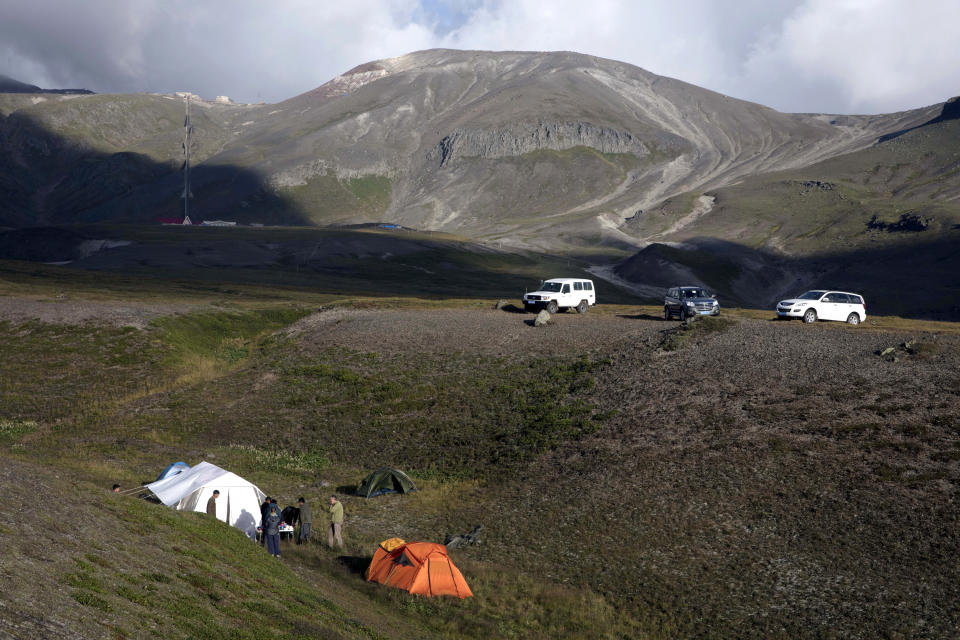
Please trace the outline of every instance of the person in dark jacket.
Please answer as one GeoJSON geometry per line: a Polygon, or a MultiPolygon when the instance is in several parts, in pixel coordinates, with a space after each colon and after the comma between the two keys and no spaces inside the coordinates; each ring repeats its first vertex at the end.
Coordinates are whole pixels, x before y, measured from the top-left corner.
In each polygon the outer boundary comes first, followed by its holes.
{"type": "Polygon", "coordinates": [[[297,540],[297,544],[303,544],[309,541],[310,530],[312,519],[312,513],[310,508],[305,502],[305,498],[301,497],[298,500],[298,505],[299,511],[298,518],[300,525],[299,533],[297,540]]]}
{"type": "Polygon", "coordinates": [[[276,504],[271,504],[261,525],[268,552],[276,558],[280,558],[279,537],[279,528],[282,520],[281,513],[276,504]]]}
{"type": "Polygon", "coordinates": [[[211,497],[208,500],[206,507],[206,511],[207,515],[210,515],[217,519],[217,510],[216,501],[220,494],[219,490],[214,490],[211,497]]]}
{"type": "MultiPolygon", "coordinates": [[[[263,503],[260,505],[261,517],[261,524],[266,516],[272,499],[268,496],[266,496],[263,503]]],[[[259,541],[262,547],[264,546],[266,541],[261,528],[261,530],[259,533],[259,541]]]]}

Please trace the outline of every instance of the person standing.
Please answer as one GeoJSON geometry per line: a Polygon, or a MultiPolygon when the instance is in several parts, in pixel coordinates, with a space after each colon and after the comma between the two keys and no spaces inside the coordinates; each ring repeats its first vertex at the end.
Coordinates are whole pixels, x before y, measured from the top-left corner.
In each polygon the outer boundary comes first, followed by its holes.
{"type": "Polygon", "coordinates": [[[298,518],[300,526],[297,542],[298,545],[307,543],[309,540],[311,523],[312,521],[312,513],[310,508],[305,502],[305,498],[301,497],[298,500],[298,505],[299,511],[298,518]]]}
{"type": "Polygon", "coordinates": [[[266,496],[263,503],[260,505],[261,517],[261,529],[258,533],[259,539],[261,546],[265,546],[266,539],[264,534],[262,530],[262,524],[265,519],[272,499],[268,496],[266,496]]]}
{"type": "Polygon", "coordinates": [[[266,545],[269,553],[276,558],[280,558],[279,537],[279,529],[282,519],[280,510],[275,504],[271,504],[261,525],[263,534],[266,540],[266,545]]]}
{"type": "Polygon", "coordinates": [[[331,495],[329,499],[330,528],[328,536],[328,546],[333,549],[335,541],[340,548],[344,546],[342,538],[342,529],[344,518],[343,506],[337,499],[335,495],[331,495]]]}
{"type": "Polygon", "coordinates": [[[219,496],[219,490],[214,490],[211,497],[208,500],[206,507],[206,511],[207,515],[210,515],[217,519],[217,509],[216,502],[219,496]]]}

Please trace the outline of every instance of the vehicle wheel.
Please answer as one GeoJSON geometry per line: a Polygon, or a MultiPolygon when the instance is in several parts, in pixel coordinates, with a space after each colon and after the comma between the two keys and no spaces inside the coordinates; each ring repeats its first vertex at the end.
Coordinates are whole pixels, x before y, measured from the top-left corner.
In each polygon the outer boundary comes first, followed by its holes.
{"type": "Polygon", "coordinates": [[[813,309],[809,309],[804,313],[803,318],[804,323],[813,323],[817,321],[817,312],[813,309]]]}
{"type": "Polygon", "coordinates": [[[557,314],[559,310],[558,305],[556,301],[550,301],[546,306],[546,310],[552,315],[557,314]]]}
{"type": "Polygon", "coordinates": [[[582,314],[587,312],[589,306],[586,300],[581,300],[575,309],[578,314],[582,314]]]}
{"type": "Polygon", "coordinates": [[[856,313],[852,313],[847,317],[846,322],[851,325],[858,325],[860,322],[860,316],[856,313]]]}
{"type": "Polygon", "coordinates": [[[679,314],[679,318],[681,321],[685,321],[687,319],[688,315],[685,307],[681,307],[679,314]]]}

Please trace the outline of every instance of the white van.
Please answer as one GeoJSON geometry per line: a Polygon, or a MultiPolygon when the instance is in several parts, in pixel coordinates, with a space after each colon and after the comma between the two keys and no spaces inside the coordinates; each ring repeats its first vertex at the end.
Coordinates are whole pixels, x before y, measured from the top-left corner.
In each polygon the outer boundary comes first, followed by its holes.
{"type": "Polygon", "coordinates": [[[524,294],[522,301],[525,309],[529,311],[537,311],[541,309],[545,309],[552,314],[571,308],[575,309],[579,313],[585,313],[590,306],[596,304],[596,293],[592,279],[588,280],[572,278],[554,278],[542,282],[537,291],[524,294]]]}

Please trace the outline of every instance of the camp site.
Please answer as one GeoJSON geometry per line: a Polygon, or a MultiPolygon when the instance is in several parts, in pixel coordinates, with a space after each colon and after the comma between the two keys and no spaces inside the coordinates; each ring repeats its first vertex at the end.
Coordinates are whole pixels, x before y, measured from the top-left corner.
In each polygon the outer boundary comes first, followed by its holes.
{"type": "Polygon", "coordinates": [[[473,0],[254,1],[3,0],[0,4],[0,640],[959,640],[960,626],[960,0],[734,2],[473,0]]]}

